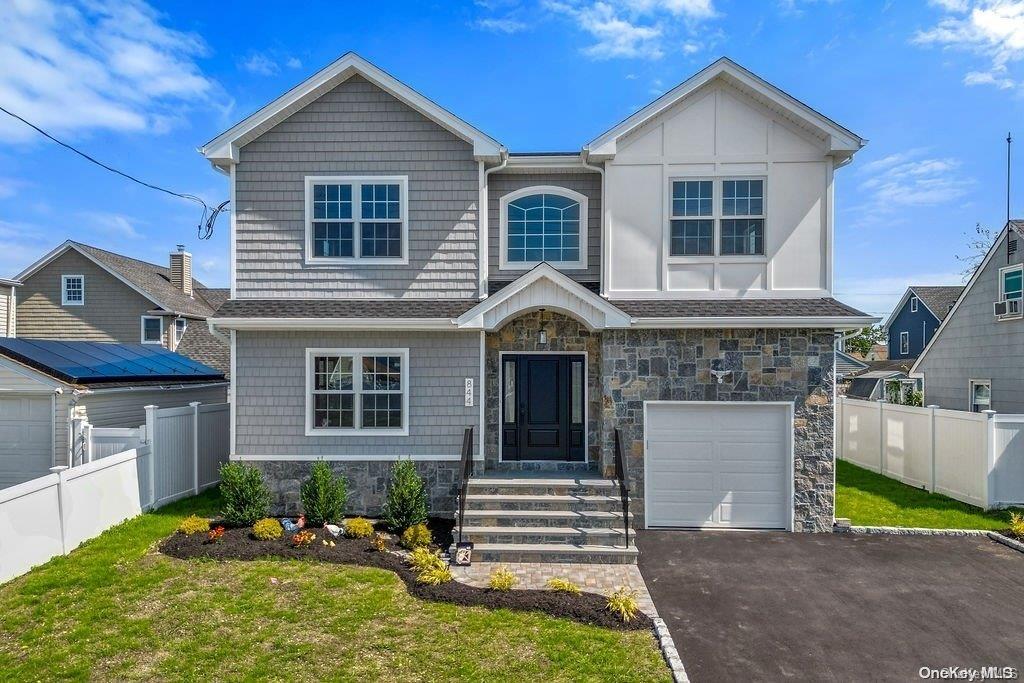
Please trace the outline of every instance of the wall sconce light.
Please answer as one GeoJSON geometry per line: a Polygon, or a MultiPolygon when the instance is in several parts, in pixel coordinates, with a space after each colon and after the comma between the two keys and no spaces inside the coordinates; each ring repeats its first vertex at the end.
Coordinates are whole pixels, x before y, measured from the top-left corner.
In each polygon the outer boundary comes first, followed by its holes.
{"type": "Polygon", "coordinates": [[[548,342],[546,330],[542,328],[539,332],[538,341],[540,345],[546,345],[548,342]]]}

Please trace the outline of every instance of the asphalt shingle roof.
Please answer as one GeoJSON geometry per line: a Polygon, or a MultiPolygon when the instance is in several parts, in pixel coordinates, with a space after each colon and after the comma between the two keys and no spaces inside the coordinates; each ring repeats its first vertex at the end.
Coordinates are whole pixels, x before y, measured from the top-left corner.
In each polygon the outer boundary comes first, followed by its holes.
{"type": "Polygon", "coordinates": [[[830,317],[868,317],[866,314],[831,298],[803,299],[752,299],[710,300],[610,300],[611,303],[633,317],[830,317]]]}
{"type": "Polygon", "coordinates": [[[910,286],[911,290],[940,321],[944,319],[963,291],[964,286],[910,286]]]}
{"type": "Polygon", "coordinates": [[[217,369],[226,376],[230,376],[230,346],[211,333],[205,321],[194,320],[189,323],[175,351],[207,366],[217,369]]]}

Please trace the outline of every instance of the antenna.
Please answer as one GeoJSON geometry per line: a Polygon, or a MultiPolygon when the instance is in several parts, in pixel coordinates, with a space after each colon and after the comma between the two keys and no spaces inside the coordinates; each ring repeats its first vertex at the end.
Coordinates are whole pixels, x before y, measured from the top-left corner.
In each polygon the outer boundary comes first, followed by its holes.
{"type": "Polygon", "coordinates": [[[1011,157],[1012,133],[1009,131],[1006,139],[1007,147],[1006,158],[1007,162],[1006,169],[1006,219],[1007,241],[1007,263],[1011,262],[1012,251],[1010,250],[1012,227],[1010,222],[1011,218],[1011,157]]]}

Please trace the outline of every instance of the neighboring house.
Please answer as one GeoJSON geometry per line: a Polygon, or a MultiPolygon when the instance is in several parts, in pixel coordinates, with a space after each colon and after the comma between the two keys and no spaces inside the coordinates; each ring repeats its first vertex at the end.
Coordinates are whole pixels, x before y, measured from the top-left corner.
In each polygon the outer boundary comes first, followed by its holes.
{"type": "MultiPolygon", "coordinates": [[[[464,428],[473,427],[478,491],[499,474],[524,493],[550,485],[518,477],[526,470],[594,478],[613,474],[615,430],[620,430],[629,468],[634,524],[679,527],[756,527],[828,532],[833,524],[834,335],[878,322],[832,298],[833,176],[864,145],[861,138],[727,59],[722,58],[575,152],[510,154],[501,144],[351,52],[203,146],[205,157],[231,179],[232,295],[209,324],[232,339],[232,458],[260,466],[270,483],[278,510],[296,511],[298,487],[314,460],[325,460],[348,478],[351,512],[379,513],[393,460],[411,457],[425,477],[433,513],[453,511],[464,428]]],[[[566,556],[602,537],[552,497],[550,511],[568,520],[551,528],[518,496],[496,511],[498,496],[483,495],[466,517],[483,557],[526,557],[498,538],[486,520],[509,520],[518,539],[546,539],[566,556]]],[[[558,484],[579,493],[587,484],[558,484]]]]}
{"type": "Polygon", "coordinates": [[[895,308],[883,328],[888,334],[888,359],[893,360],[915,359],[921,354],[963,290],[964,286],[910,286],[895,308]]]}
{"type": "Polygon", "coordinates": [[[912,385],[908,388],[916,388],[916,383],[910,382],[908,376],[912,360],[882,360],[866,362],[864,368],[852,372],[845,376],[846,381],[843,393],[846,397],[867,400],[878,400],[886,397],[885,390],[886,383],[895,380],[912,385]]]}
{"type": "Polygon", "coordinates": [[[1001,413],[1024,414],[1024,317],[1022,313],[1022,272],[1021,237],[1024,232],[1024,221],[1012,220],[1005,226],[922,354],[911,369],[911,376],[923,378],[925,402],[949,409],[975,411],[991,409],[1001,413]]]}
{"type": "Polygon", "coordinates": [[[228,296],[228,289],[208,289],[192,277],[192,256],[181,247],[170,254],[168,266],[160,266],[73,241],[67,241],[18,274],[20,282],[17,303],[18,337],[32,339],[49,339],[158,344],[172,351],[177,350],[189,328],[206,326],[205,321],[228,296]]]}
{"type": "Polygon", "coordinates": [[[95,427],[137,427],[145,422],[145,405],[155,405],[165,408],[183,406],[195,401],[203,403],[222,403],[226,400],[228,383],[220,372],[156,345],[14,339],[0,339],[0,488],[48,474],[49,467],[71,463],[71,418],[81,416],[95,427]]]}
{"type": "Polygon", "coordinates": [[[21,283],[16,280],[11,280],[0,278],[0,337],[12,337],[16,335],[16,308],[17,294],[16,289],[21,283]]]}
{"type": "Polygon", "coordinates": [[[848,376],[859,371],[864,370],[869,367],[868,363],[845,352],[837,350],[835,353],[835,366],[836,380],[839,381],[848,376]]]}

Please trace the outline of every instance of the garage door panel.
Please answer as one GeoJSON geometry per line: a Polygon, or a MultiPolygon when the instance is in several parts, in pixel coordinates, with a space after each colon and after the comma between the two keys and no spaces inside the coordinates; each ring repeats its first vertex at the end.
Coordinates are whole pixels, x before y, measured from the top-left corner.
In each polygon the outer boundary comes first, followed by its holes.
{"type": "Polygon", "coordinates": [[[53,426],[51,422],[51,399],[47,396],[9,396],[0,397],[0,489],[47,474],[53,459],[51,443],[53,426]]]}
{"type": "Polygon", "coordinates": [[[791,417],[787,406],[778,404],[755,405],[742,403],[691,404],[681,403],[647,403],[645,432],[646,446],[645,464],[647,489],[645,493],[647,523],[652,526],[727,528],[783,528],[788,525],[791,503],[789,496],[791,417]]]}

